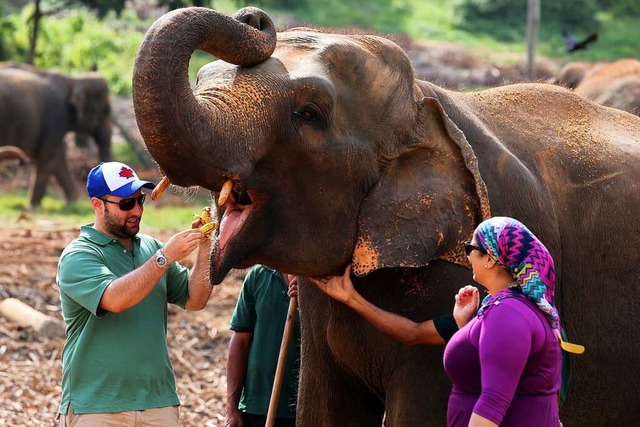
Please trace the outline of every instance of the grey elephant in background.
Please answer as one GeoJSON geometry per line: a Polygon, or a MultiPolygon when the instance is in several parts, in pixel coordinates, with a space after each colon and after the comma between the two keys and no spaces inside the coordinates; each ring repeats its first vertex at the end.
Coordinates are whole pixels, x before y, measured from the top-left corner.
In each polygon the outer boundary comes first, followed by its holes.
{"type": "Polygon", "coordinates": [[[575,88],[575,93],[592,100],[599,104],[623,110],[640,116],[640,61],[629,58],[625,58],[608,64],[602,65],[588,73],[575,88]]]}
{"type": "Polygon", "coordinates": [[[44,196],[49,178],[53,175],[62,188],[67,201],[74,201],[77,196],[69,168],[64,140],[65,133],[72,131],[89,134],[93,136],[99,148],[100,159],[104,161],[111,159],[111,130],[109,91],[107,81],[98,73],[93,72],[75,76],[70,76],[52,71],[44,70],[24,64],[4,63],[0,67],[0,145],[13,145],[24,151],[32,160],[35,165],[35,176],[31,178],[30,191],[30,207],[34,208],[39,206],[44,196]]]}

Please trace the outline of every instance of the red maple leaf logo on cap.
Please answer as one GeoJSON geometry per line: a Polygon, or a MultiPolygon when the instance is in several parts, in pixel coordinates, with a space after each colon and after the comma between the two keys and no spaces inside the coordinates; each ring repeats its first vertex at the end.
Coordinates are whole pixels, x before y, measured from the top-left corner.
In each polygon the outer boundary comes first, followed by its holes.
{"type": "Polygon", "coordinates": [[[132,170],[132,169],[126,167],[122,167],[120,172],[119,175],[121,177],[129,179],[129,178],[133,178],[134,174],[132,170]]]}

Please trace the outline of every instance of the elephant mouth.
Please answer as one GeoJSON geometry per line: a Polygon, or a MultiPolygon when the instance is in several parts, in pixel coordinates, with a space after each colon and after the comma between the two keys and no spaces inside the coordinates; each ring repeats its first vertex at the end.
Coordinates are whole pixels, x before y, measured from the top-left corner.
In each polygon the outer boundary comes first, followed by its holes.
{"type": "Polygon", "coordinates": [[[252,190],[242,190],[240,185],[227,181],[220,192],[218,198],[218,205],[223,213],[221,218],[210,261],[210,277],[213,284],[217,284],[222,281],[230,269],[235,267],[242,262],[249,248],[247,244],[239,244],[248,240],[243,237],[249,233],[243,231],[252,214],[256,209],[256,196],[252,190]]]}
{"type": "Polygon", "coordinates": [[[249,191],[242,191],[238,192],[232,189],[225,195],[224,186],[217,203],[220,206],[224,206],[224,212],[220,222],[219,233],[219,248],[223,253],[230,240],[238,234],[242,229],[246,221],[254,207],[249,191]]]}

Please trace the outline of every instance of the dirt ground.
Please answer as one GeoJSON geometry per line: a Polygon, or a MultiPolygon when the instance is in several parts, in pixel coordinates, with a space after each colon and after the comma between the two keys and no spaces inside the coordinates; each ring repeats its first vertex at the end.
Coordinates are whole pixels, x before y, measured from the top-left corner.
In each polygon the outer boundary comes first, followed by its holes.
{"type": "MultiPolygon", "coordinates": [[[[182,402],[181,418],[184,426],[222,426],[224,418],[226,378],[226,354],[229,337],[228,323],[233,309],[244,272],[232,271],[225,281],[215,289],[207,307],[203,312],[191,313],[171,307],[168,337],[171,358],[176,372],[178,392],[182,402]]],[[[50,426],[55,424],[54,419],[60,396],[62,338],[43,338],[30,329],[21,327],[0,316],[0,426],[50,426]]],[[[65,228],[35,214],[27,213],[0,227],[0,299],[14,297],[48,315],[61,319],[59,297],[55,282],[56,267],[59,255],[67,243],[77,236],[78,228],[65,228]]],[[[399,40],[414,62],[417,77],[454,89],[499,85],[523,80],[523,60],[514,60],[510,66],[495,65],[489,57],[484,60],[472,55],[462,47],[434,42],[414,43],[408,40],[399,40]]],[[[28,185],[29,168],[10,165],[0,169],[0,192],[11,192],[28,185]]],[[[88,170],[97,161],[73,150],[69,154],[80,188],[88,170]]],[[[135,126],[130,107],[130,100],[115,100],[114,110],[128,126],[135,126]]],[[[541,60],[537,66],[539,80],[545,79],[554,73],[558,66],[551,61],[541,60]]],[[[157,235],[162,240],[169,236],[157,235]]],[[[154,170],[144,172],[153,175],[154,170]]]]}

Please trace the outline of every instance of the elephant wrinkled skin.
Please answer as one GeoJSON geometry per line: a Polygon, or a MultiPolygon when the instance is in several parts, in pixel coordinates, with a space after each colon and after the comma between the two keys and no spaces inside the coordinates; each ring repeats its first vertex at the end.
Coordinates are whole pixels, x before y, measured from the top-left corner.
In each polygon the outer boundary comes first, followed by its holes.
{"type": "Polygon", "coordinates": [[[97,73],[88,73],[73,77],[23,64],[9,63],[0,63],[0,145],[12,145],[20,148],[31,158],[35,166],[35,176],[31,178],[30,191],[30,207],[38,207],[44,195],[49,178],[53,175],[62,188],[68,201],[75,200],[77,196],[68,165],[64,137],[68,131],[75,131],[92,135],[99,148],[101,161],[111,160],[111,133],[109,92],[106,80],[97,73]]]}
{"type": "MultiPolygon", "coordinates": [[[[220,225],[211,254],[211,281],[218,285],[230,269],[260,263],[301,276],[335,274],[353,261],[356,288],[375,305],[419,321],[451,311],[455,291],[472,280],[462,246],[479,222],[491,214],[512,216],[524,222],[547,246],[557,262],[557,305],[570,339],[586,346],[587,353],[575,359],[571,393],[561,412],[565,426],[624,426],[634,424],[640,416],[636,396],[640,381],[635,373],[640,360],[636,332],[640,270],[637,251],[640,245],[636,214],[640,207],[640,119],[620,111],[601,107],[560,87],[544,84],[520,84],[472,93],[458,93],[415,79],[407,56],[396,44],[376,36],[324,34],[305,28],[276,33],[268,15],[256,8],[241,9],[233,18],[208,9],[186,8],[163,15],[148,31],[139,50],[134,71],[134,104],[138,123],[150,153],[174,185],[206,187],[216,199],[224,183],[231,179],[234,188],[218,210],[220,225]],[[203,49],[221,59],[201,69],[193,92],[188,81],[188,60],[194,49],[203,49]]],[[[300,287],[302,342],[298,426],[380,426],[384,417],[388,426],[444,426],[450,383],[442,371],[442,347],[406,346],[384,336],[347,308],[303,281],[300,287]]]]}

